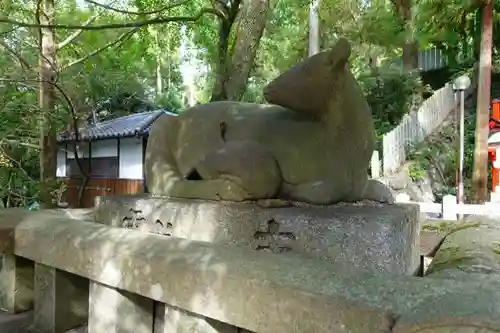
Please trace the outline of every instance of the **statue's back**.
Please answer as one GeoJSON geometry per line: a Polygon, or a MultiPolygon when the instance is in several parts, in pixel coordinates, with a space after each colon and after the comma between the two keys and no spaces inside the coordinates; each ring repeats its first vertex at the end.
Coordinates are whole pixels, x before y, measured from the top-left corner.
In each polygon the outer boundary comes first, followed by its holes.
{"type": "MultiPolygon", "coordinates": [[[[293,182],[300,182],[302,177],[298,176],[293,169],[302,168],[312,169],[308,171],[316,175],[323,167],[318,164],[315,157],[318,152],[312,146],[322,147],[322,154],[328,154],[328,147],[324,133],[324,124],[308,116],[274,105],[231,102],[215,102],[209,104],[199,105],[185,111],[179,116],[177,161],[181,173],[185,175],[191,172],[192,167],[204,158],[206,154],[222,146],[225,141],[254,141],[271,150],[273,154],[282,168],[284,178],[293,182]]],[[[306,172],[300,172],[302,176],[306,172]]]]}

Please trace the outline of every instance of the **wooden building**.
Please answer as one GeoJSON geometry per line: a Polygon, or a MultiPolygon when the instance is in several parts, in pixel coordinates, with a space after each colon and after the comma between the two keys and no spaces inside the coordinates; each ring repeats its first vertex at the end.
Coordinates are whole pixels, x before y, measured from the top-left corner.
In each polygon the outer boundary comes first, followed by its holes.
{"type": "Polygon", "coordinates": [[[66,132],[58,134],[57,177],[64,180],[67,186],[63,199],[72,207],[81,207],[86,208],[93,207],[96,196],[147,193],[144,180],[144,157],[149,131],[154,121],[164,114],[176,116],[164,110],[158,110],[134,114],[94,124],[79,130],[79,137],[77,141],[74,133],[66,132]],[[81,170],[75,156],[75,150],[80,162],[81,170]]]}

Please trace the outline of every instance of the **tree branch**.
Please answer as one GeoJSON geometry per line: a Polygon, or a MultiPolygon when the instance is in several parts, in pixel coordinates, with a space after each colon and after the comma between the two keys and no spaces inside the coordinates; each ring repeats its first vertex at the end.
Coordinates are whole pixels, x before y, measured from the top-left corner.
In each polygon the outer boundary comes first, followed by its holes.
{"type": "MultiPolygon", "coordinates": [[[[61,49],[70,44],[84,32],[84,31],[85,30],[81,29],[76,31],[70,35],[64,40],[61,42],[57,44],[56,49],[57,50],[61,49]]],[[[97,13],[91,17],[86,21],[82,25],[87,26],[89,25],[96,20],[99,15],[99,13],[97,13]]]]}
{"type": "Polygon", "coordinates": [[[31,69],[31,67],[28,61],[20,54],[15,50],[10,47],[7,43],[2,40],[0,40],[0,46],[1,46],[15,58],[20,63],[22,67],[27,67],[25,68],[31,69]]]}
{"type": "Polygon", "coordinates": [[[39,145],[35,144],[25,143],[18,140],[7,139],[4,139],[0,140],[0,146],[2,142],[7,144],[19,146],[28,148],[38,150],[40,149],[39,145]]]}
{"type": "Polygon", "coordinates": [[[114,46],[118,46],[122,44],[130,38],[136,32],[141,28],[137,27],[126,32],[119,36],[116,40],[112,41],[88,54],[80,58],[65,65],[60,67],[60,71],[63,71],[71,67],[81,63],[98,54],[114,46]]]}
{"type": "Polygon", "coordinates": [[[205,14],[219,15],[213,8],[204,8],[197,15],[193,16],[165,17],[161,17],[148,20],[114,24],[94,25],[85,26],[81,25],[72,25],[50,24],[38,24],[18,21],[7,18],[0,18],[0,23],[6,23],[14,25],[14,26],[30,28],[49,28],[53,29],[82,30],[98,30],[115,29],[138,28],[149,25],[173,22],[193,22],[197,21],[205,14]]]}
{"type": "Polygon", "coordinates": [[[93,0],[83,0],[86,2],[105,9],[116,12],[124,14],[133,15],[148,15],[157,14],[170,9],[180,6],[189,2],[191,0],[183,0],[167,5],[155,10],[145,12],[133,11],[124,10],[113,7],[109,5],[103,4],[93,0]]]}

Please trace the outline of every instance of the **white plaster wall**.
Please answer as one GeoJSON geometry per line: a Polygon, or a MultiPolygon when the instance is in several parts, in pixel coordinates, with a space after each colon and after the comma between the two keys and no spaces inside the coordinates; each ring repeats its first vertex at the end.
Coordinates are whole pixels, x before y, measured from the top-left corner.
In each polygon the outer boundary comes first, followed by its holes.
{"type": "Polygon", "coordinates": [[[100,140],[91,142],[91,156],[92,158],[97,157],[109,157],[118,156],[118,140],[116,139],[109,139],[105,140],[100,140]]]}
{"type": "Polygon", "coordinates": [[[62,178],[66,177],[66,146],[67,145],[63,144],[62,145],[58,145],[57,159],[57,163],[56,176],[62,178]]]}
{"type": "MultiPolygon", "coordinates": [[[[143,179],[143,167],[142,163],[143,157],[142,138],[132,137],[134,138],[121,138],[119,147],[120,151],[118,156],[118,139],[100,140],[91,142],[91,157],[102,157],[119,156],[119,179],[143,179]]],[[[62,150],[58,154],[57,160],[58,166],[57,173],[57,177],[66,177],[66,164],[64,146],[62,146],[62,150]]],[[[78,149],[78,156],[82,158],[88,157],[88,145],[84,143],[79,145],[78,149]]],[[[68,144],[67,147],[68,151],[67,156],[68,159],[74,158],[74,144],[68,144]]]]}
{"type": "Polygon", "coordinates": [[[142,138],[131,137],[133,138],[126,138],[120,139],[119,169],[119,179],[143,179],[143,157],[142,159],[143,153],[142,138]]]}
{"type": "MultiPolygon", "coordinates": [[[[109,157],[118,155],[117,139],[111,139],[107,140],[103,140],[93,141],[90,144],[92,157],[109,157]]],[[[78,153],[78,157],[82,158],[89,157],[89,147],[88,143],[83,143],[79,144],[77,149],[78,153]]],[[[68,159],[75,158],[74,149],[74,144],[68,144],[68,159]]]]}

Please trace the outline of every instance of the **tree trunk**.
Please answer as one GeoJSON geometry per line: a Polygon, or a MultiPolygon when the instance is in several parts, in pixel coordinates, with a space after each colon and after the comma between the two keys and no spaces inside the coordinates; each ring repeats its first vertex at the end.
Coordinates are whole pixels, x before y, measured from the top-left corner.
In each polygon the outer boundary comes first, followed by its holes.
{"type": "Polygon", "coordinates": [[[320,52],[320,35],[319,10],[320,0],[310,0],[309,19],[309,42],[308,53],[309,57],[310,57],[320,52]]]}
{"type": "Polygon", "coordinates": [[[407,42],[403,47],[403,69],[406,71],[410,71],[414,70],[418,68],[418,47],[417,43],[411,41],[407,41],[407,42]]]}
{"type": "Polygon", "coordinates": [[[235,46],[231,61],[231,70],[226,81],[225,88],[227,99],[237,101],[241,99],[246,90],[249,78],[265,27],[267,20],[267,16],[269,5],[268,0],[245,0],[241,9],[235,46]]]}
{"type": "Polygon", "coordinates": [[[221,21],[219,32],[219,48],[218,61],[216,73],[216,82],[213,89],[211,101],[224,100],[240,100],[246,90],[248,79],[250,75],[267,19],[267,14],[269,6],[268,0],[245,0],[240,11],[239,8],[240,0],[235,0],[232,3],[228,18],[221,21]],[[237,14],[239,17],[239,23],[231,58],[229,58],[229,42],[231,30],[234,26],[237,14]]]}
{"type": "Polygon", "coordinates": [[[489,130],[488,126],[489,118],[489,109],[491,94],[492,43],[492,0],[483,8],[482,23],[481,50],[479,68],[479,81],[477,95],[476,126],[475,133],[474,165],[472,185],[473,197],[473,202],[479,204],[484,203],[488,198],[488,142],[489,130]]]}
{"type": "Polygon", "coordinates": [[[153,50],[154,48],[155,61],[156,67],[155,65],[156,87],[156,97],[158,98],[162,96],[163,92],[163,74],[162,76],[163,62],[162,55],[163,53],[161,48],[160,33],[159,29],[155,29],[154,27],[149,27],[148,32],[154,36],[154,45],[153,50]]]}
{"type": "Polygon", "coordinates": [[[229,39],[231,27],[227,22],[221,22],[219,29],[218,56],[217,55],[218,61],[216,69],[216,73],[215,84],[212,93],[211,101],[223,100],[227,99],[225,92],[224,86],[227,74],[228,68],[227,70],[229,39]]]}
{"type": "Polygon", "coordinates": [[[412,10],[413,5],[412,0],[392,0],[394,6],[399,15],[402,20],[404,25],[405,35],[405,42],[403,46],[403,70],[408,71],[414,70],[418,68],[418,44],[415,40],[414,34],[413,19],[412,10]]]}
{"type": "MultiPolygon", "coordinates": [[[[54,188],[56,179],[57,134],[53,119],[55,115],[55,105],[56,97],[54,85],[57,76],[56,61],[56,54],[55,33],[54,29],[48,28],[40,28],[40,37],[41,43],[40,47],[39,68],[39,76],[40,80],[39,91],[40,123],[40,201],[42,208],[48,208],[55,207],[51,193],[54,188]]],[[[45,25],[54,24],[55,18],[55,7],[54,0],[42,0],[40,4],[39,19],[40,23],[45,25]]]]}

